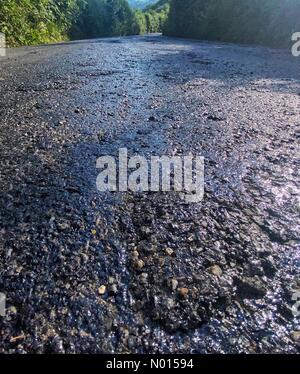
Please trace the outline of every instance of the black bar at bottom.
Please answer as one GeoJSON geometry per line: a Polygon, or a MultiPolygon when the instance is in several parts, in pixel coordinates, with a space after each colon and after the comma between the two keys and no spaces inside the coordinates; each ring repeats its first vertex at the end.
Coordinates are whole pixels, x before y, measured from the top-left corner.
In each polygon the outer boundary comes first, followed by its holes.
{"type": "Polygon", "coordinates": [[[209,374],[218,370],[229,370],[238,369],[240,374],[242,370],[255,370],[263,365],[273,366],[278,370],[283,370],[284,372],[299,365],[299,355],[220,355],[24,355],[2,355],[0,358],[0,372],[4,373],[15,368],[23,371],[27,369],[31,370],[38,367],[39,371],[44,368],[48,371],[52,369],[55,370],[65,365],[69,368],[73,368],[77,370],[81,370],[84,374],[88,374],[89,369],[96,373],[103,371],[108,372],[114,370],[118,370],[121,372],[142,373],[148,370],[185,370],[190,371],[197,370],[203,373],[209,374]]]}

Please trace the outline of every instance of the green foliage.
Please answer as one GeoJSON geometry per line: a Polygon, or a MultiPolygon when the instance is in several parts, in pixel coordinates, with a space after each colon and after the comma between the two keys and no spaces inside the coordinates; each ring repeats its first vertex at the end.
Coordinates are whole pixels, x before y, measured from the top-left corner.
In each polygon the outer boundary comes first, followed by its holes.
{"type": "Polygon", "coordinates": [[[292,33],[295,31],[300,31],[300,0],[183,0],[171,0],[169,19],[166,26],[165,33],[168,35],[179,36],[211,40],[215,40],[244,43],[253,43],[274,46],[285,46],[289,45],[292,33]]]}
{"type": "MultiPolygon", "coordinates": [[[[0,0],[0,32],[4,32],[10,45],[38,44],[74,38],[86,38],[150,33],[163,31],[168,35],[243,43],[252,43],[276,46],[285,46],[289,45],[292,33],[300,30],[300,0],[159,0],[154,4],[150,4],[144,9],[134,9],[130,7],[127,0],[0,0]]],[[[142,0],[144,4],[149,4],[151,0],[142,0]]]]}
{"type": "MultiPolygon", "coordinates": [[[[167,18],[168,8],[166,4],[170,0],[160,0],[157,6],[153,5],[144,11],[140,10],[135,10],[130,7],[127,0],[0,0],[0,31],[5,33],[9,45],[16,45],[39,44],[68,39],[70,37],[74,39],[110,36],[121,36],[135,34],[142,34],[148,32],[156,32],[161,31],[167,18]]],[[[144,3],[149,5],[149,0],[144,3]]]]}
{"type": "Polygon", "coordinates": [[[162,32],[164,28],[168,18],[169,8],[169,0],[161,0],[153,5],[149,6],[143,11],[136,10],[135,14],[136,22],[138,27],[137,34],[151,33],[158,32],[162,32]]]}
{"type": "Polygon", "coordinates": [[[79,18],[73,28],[71,33],[72,37],[77,39],[102,37],[109,36],[116,36],[133,35],[156,32],[161,32],[167,19],[169,9],[168,0],[160,0],[159,3],[148,8],[143,11],[139,9],[135,10],[131,8],[126,0],[86,0],[87,3],[79,18]]]}
{"type": "Polygon", "coordinates": [[[83,5],[83,0],[0,0],[0,31],[6,34],[8,43],[11,45],[33,44],[44,43],[65,39],[67,34],[74,19],[83,5]]]}
{"type": "Polygon", "coordinates": [[[77,21],[72,28],[71,34],[73,38],[92,38],[110,36],[122,36],[134,34],[137,28],[135,14],[128,4],[127,0],[86,0],[86,5],[82,11],[77,21]]]}

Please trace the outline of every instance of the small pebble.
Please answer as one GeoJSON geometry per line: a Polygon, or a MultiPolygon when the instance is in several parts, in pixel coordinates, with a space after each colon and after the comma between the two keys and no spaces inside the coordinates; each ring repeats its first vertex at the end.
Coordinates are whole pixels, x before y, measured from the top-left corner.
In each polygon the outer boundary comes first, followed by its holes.
{"type": "Polygon", "coordinates": [[[135,263],[135,265],[137,269],[142,269],[145,265],[144,261],[140,260],[137,260],[135,263]]]}
{"type": "Polygon", "coordinates": [[[110,290],[113,294],[117,294],[118,292],[118,288],[116,284],[112,284],[114,285],[111,285],[110,290]]]}
{"type": "Polygon", "coordinates": [[[146,273],[142,273],[139,278],[141,283],[143,284],[147,283],[148,279],[148,274],[146,273]]]}
{"type": "Polygon", "coordinates": [[[174,252],[171,248],[167,248],[166,251],[166,252],[168,256],[172,256],[174,252]]]}
{"type": "Polygon", "coordinates": [[[135,251],[133,251],[132,256],[134,259],[138,259],[139,257],[139,252],[135,251]]]}
{"type": "Polygon", "coordinates": [[[176,279],[172,279],[171,282],[171,287],[174,292],[177,288],[178,286],[178,281],[176,279]]]}
{"type": "Polygon", "coordinates": [[[217,265],[213,265],[215,266],[212,266],[207,269],[209,273],[210,273],[215,276],[219,276],[218,277],[222,276],[223,273],[221,268],[217,265]]]}
{"type": "Polygon", "coordinates": [[[17,314],[17,310],[16,307],[12,306],[9,308],[10,315],[11,314],[16,315],[17,314]]]}
{"type": "Polygon", "coordinates": [[[181,288],[179,289],[179,293],[182,297],[186,297],[188,295],[189,291],[187,288],[181,288]]]}
{"type": "Polygon", "coordinates": [[[300,342],[300,331],[296,331],[292,332],[292,339],[297,342],[300,342]]]}
{"type": "Polygon", "coordinates": [[[98,291],[100,295],[104,295],[106,292],[106,286],[102,285],[103,286],[99,287],[98,291]]]}

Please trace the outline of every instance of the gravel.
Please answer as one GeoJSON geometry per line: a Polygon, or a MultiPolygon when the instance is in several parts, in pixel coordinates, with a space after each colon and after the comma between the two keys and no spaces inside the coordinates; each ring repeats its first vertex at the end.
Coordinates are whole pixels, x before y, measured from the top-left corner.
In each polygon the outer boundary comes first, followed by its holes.
{"type": "Polygon", "coordinates": [[[7,59],[0,61],[0,165],[0,291],[6,295],[8,313],[0,319],[0,353],[299,353],[299,319],[292,314],[294,291],[300,288],[299,265],[299,91],[299,61],[287,52],[257,47],[189,41],[158,36],[122,38],[118,44],[112,38],[9,50],[7,59]],[[198,154],[205,156],[205,198],[200,204],[187,204],[177,193],[99,193],[96,189],[96,159],[102,155],[117,155],[120,147],[127,147],[130,155],[166,155],[198,154]]]}

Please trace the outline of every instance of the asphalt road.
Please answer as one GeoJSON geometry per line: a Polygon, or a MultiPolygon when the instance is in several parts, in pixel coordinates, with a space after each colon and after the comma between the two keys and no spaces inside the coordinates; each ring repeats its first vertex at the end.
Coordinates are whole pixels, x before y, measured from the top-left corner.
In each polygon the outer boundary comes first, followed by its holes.
{"type": "Polygon", "coordinates": [[[257,47],[199,42],[153,36],[104,39],[8,50],[8,58],[0,60],[0,288],[7,298],[7,314],[0,318],[0,352],[19,353],[266,353],[299,352],[300,322],[295,304],[300,295],[299,212],[300,60],[291,56],[290,52],[257,47]],[[116,155],[121,147],[126,147],[130,155],[201,155],[205,157],[205,197],[201,203],[187,205],[177,193],[99,193],[96,188],[96,159],[103,155],[116,155]]]}

